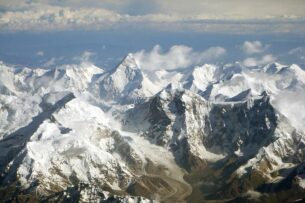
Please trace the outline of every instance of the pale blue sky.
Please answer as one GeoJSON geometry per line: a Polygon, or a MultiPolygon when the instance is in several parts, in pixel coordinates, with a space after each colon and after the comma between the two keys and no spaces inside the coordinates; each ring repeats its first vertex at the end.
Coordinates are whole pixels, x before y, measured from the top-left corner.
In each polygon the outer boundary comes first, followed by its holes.
{"type": "Polygon", "coordinates": [[[84,53],[90,53],[90,60],[102,66],[110,68],[120,61],[127,53],[144,51],[148,57],[156,45],[161,45],[160,54],[168,54],[172,46],[181,45],[193,50],[186,53],[195,56],[202,56],[208,50],[226,50],[218,57],[213,57],[213,61],[205,58],[206,62],[215,63],[241,61],[249,62],[258,64],[275,60],[287,63],[305,63],[305,0],[258,0],[254,1],[244,0],[152,0],[148,1],[140,0],[6,0],[0,0],[0,60],[7,63],[39,67],[46,67],[66,63],[77,63],[84,53]],[[246,52],[244,46],[252,47],[254,51],[246,52]]]}

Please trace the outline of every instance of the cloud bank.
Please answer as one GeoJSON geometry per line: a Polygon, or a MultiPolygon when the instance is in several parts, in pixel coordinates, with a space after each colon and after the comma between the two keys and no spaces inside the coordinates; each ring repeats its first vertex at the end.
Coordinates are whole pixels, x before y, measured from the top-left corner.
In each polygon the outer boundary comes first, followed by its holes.
{"type": "Polygon", "coordinates": [[[87,27],[96,26],[97,30],[101,26],[109,26],[120,21],[123,18],[120,15],[108,10],[102,9],[77,9],[54,7],[48,7],[42,10],[37,8],[32,10],[22,11],[10,11],[0,14],[0,24],[1,30],[17,31],[24,30],[35,30],[39,31],[50,30],[59,30],[75,28],[80,27],[87,27]]]}
{"type": "Polygon", "coordinates": [[[296,0],[287,1],[279,0],[261,1],[249,1],[233,0],[229,2],[225,0],[221,0],[216,2],[211,0],[191,0],[187,2],[180,0],[171,0],[167,1],[155,0],[148,1],[136,0],[105,0],[101,1],[95,0],[87,0],[89,1],[78,0],[74,1],[70,0],[53,1],[49,0],[33,1],[9,0],[11,1],[0,1],[0,31],[5,32],[28,31],[46,31],[61,30],[82,29],[99,30],[123,26],[146,27],[155,29],[180,31],[183,30],[189,30],[199,32],[229,32],[233,33],[274,32],[286,32],[305,33],[305,5],[304,1],[296,0]]]}
{"type": "Polygon", "coordinates": [[[157,45],[150,51],[143,50],[134,54],[134,56],[138,62],[141,68],[149,70],[164,69],[168,70],[180,68],[185,68],[203,63],[207,63],[214,62],[222,57],[226,54],[226,50],[221,47],[212,47],[202,52],[196,52],[190,47],[182,45],[176,45],[171,47],[167,52],[163,52],[161,46],[157,45]]]}
{"type": "Polygon", "coordinates": [[[77,9],[82,8],[102,8],[122,14],[135,15],[133,16],[152,14],[164,14],[184,16],[202,16],[201,19],[205,18],[206,19],[253,19],[279,17],[286,18],[292,18],[305,17],[304,11],[305,7],[304,0],[255,0],[257,1],[243,0],[193,0],[186,1],[182,0],[150,0],[146,1],[140,0],[38,0],[8,0],[6,1],[0,1],[0,8],[5,11],[10,10],[28,10],[33,7],[40,8],[44,8],[47,6],[56,6],[56,7],[77,9]]]}

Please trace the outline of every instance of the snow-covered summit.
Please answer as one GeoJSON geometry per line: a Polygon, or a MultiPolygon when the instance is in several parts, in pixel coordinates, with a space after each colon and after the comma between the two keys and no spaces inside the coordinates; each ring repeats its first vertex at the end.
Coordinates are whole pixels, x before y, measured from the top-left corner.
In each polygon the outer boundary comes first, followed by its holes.
{"type": "Polygon", "coordinates": [[[117,67],[112,70],[101,75],[95,82],[95,84],[92,84],[94,89],[99,95],[103,99],[107,101],[111,101],[124,104],[128,103],[151,96],[159,90],[155,86],[146,76],[139,67],[135,59],[132,54],[128,54],[117,67]]]}
{"type": "Polygon", "coordinates": [[[140,68],[137,62],[132,53],[128,53],[130,54],[127,54],[123,60],[121,62],[117,68],[119,68],[123,66],[124,67],[128,67],[134,69],[140,69],[140,68]]]}

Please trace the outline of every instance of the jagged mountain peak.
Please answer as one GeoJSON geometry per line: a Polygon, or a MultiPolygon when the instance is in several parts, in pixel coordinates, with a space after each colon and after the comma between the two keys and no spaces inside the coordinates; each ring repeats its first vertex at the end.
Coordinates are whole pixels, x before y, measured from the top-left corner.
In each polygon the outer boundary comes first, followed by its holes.
{"type": "MultiPolygon", "coordinates": [[[[143,73],[136,61],[136,60],[133,55],[133,54],[130,53],[122,60],[116,68],[112,70],[109,74],[110,77],[117,77],[121,79],[122,80],[126,79],[128,80],[132,80],[137,78],[140,79],[143,77],[143,73]]],[[[121,81],[123,82],[125,81],[121,81]]]]}
{"type": "Polygon", "coordinates": [[[140,69],[140,68],[133,54],[132,53],[128,53],[130,54],[127,54],[124,58],[115,69],[115,70],[118,69],[123,68],[123,67],[132,69],[136,70],[140,69]]]}
{"type": "Polygon", "coordinates": [[[267,64],[267,65],[263,67],[264,72],[268,73],[269,74],[275,74],[279,72],[285,67],[288,67],[277,62],[272,62],[274,63],[267,64]]]}
{"type": "Polygon", "coordinates": [[[93,85],[93,89],[97,90],[99,96],[107,101],[112,101],[115,103],[123,104],[132,103],[138,100],[145,99],[143,98],[151,96],[160,90],[143,72],[139,67],[135,59],[132,54],[128,54],[116,68],[111,71],[107,72],[103,74],[97,79],[93,85]]]}

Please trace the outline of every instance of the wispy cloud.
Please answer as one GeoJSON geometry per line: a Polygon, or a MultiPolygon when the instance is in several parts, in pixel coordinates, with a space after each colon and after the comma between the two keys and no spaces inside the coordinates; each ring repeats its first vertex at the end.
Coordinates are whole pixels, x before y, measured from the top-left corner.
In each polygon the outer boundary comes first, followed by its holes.
{"type": "Polygon", "coordinates": [[[264,52],[269,46],[270,45],[263,45],[262,42],[258,41],[245,41],[242,46],[243,47],[241,47],[244,52],[248,55],[250,55],[264,52]]]}
{"type": "Polygon", "coordinates": [[[35,54],[38,56],[44,56],[44,52],[43,51],[39,51],[35,54]]]}
{"type": "Polygon", "coordinates": [[[247,58],[243,61],[243,65],[249,67],[251,67],[263,65],[276,61],[276,57],[272,56],[274,55],[269,54],[267,55],[260,57],[262,58],[252,57],[247,58]]]}
{"type": "Polygon", "coordinates": [[[295,56],[302,60],[305,60],[305,47],[297,47],[292,49],[287,53],[290,55],[295,56]]]}
{"type": "Polygon", "coordinates": [[[226,50],[221,47],[212,47],[202,52],[196,52],[190,47],[182,45],[176,45],[171,47],[168,51],[164,52],[160,46],[156,45],[151,51],[145,51],[143,50],[134,54],[135,57],[141,67],[141,68],[150,70],[163,69],[168,69],[166,70],[181,68],[185,68],[203,63],[213,62],[226,54],[226,50]]]}
{"type": "Polygon", "coordinates": [[[77,56],[73,57],[73,60],[77,62],[87,62],[91,61],[92,57],[93,56],[97,54],[89,51],[85,51],[79,56],[77,56]]]}

